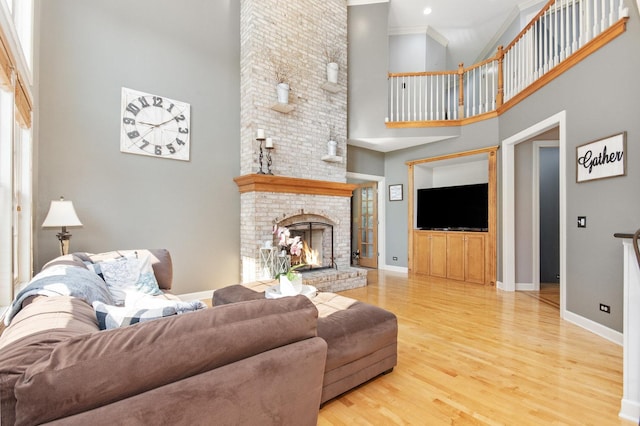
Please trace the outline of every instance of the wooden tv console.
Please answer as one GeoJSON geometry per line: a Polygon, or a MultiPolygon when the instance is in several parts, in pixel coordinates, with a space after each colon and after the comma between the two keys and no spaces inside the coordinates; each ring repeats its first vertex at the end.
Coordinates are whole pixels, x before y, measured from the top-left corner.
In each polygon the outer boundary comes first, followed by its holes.
{"type": "Polygon", "coordinates": [[[491,284],[491,279],[488,273],[487,262],[488,251],[487,246],[487,232],[445,231],[413,230],[413,272],[438,277],[480,284],[491,284]]]}
{"type": "Polygon", "coordinates": [[[409,175],[408,180],[408,265],[409,272],[487,285],[496,285],[497,243],[497,146],[415,160],[407,162],[409,175]],[[414,169],[421,164],[449,160],[457,160],[463,158],[474,158],[486,155],[488,162],[488,231],[471,232],[463,231],[422,230],[416,229],[414,196],[416,191],[414,184],[414,169]]]}

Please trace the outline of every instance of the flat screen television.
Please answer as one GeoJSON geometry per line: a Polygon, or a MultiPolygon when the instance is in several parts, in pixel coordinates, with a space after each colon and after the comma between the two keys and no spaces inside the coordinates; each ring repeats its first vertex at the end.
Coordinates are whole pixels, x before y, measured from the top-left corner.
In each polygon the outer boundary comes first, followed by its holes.
{"type": "Polygon", "coordinates": [[[486,231],[488,227],[488,183],[433,188],[417,189],[417,228],[431,230],[451,230],[486,231]]]}

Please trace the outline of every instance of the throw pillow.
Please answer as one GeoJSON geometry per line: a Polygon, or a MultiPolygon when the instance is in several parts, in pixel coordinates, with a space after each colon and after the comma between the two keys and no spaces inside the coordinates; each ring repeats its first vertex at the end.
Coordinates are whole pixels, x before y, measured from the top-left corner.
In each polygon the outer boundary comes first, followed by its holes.
{"type": "MultiPolygon", "coordinates": [[[[101,302],[94,302],[93,305],[100,329],[105,330],[152,320],[174,315],[178,315],[206,308],[206,304],[198,300],[190,302],[176,301],[164,301],[156,300],[155,302],[146,306],[140,302],[138,306],[127,306],[121,307],[117,306],[107,305],[101,302]]],[[[146,302],[151,302],[147,298],[146,302]]]]}
{"type": "Polygon", "coordinates": [[[169,306],[149,309],[122,307],[107,305],[100,302],[94,302],[93,305],[98,322],[99,328],[102,330],[111,329],[134,324],[177,314],[176,308],[169,306]]]}
{"type": "Polygon", "coordinates": [[[138,255],[137,252],[135,257],[123,257],[112,260],[104,261],[97,264],[100,270],[95,270],[96,273],[101,274],[105,281],[108,289],[117,305],[122,305],[125,301],[127,292],[140,292],[151,295],[162,295],[153,271],[150,257],[147,255],[138,255]]]}

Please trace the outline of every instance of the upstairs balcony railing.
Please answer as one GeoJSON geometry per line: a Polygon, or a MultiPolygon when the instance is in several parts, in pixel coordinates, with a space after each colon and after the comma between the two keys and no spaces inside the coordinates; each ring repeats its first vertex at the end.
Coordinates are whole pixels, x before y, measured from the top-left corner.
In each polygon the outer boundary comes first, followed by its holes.
{"type": "Polygon", "coordinates": [[[506,48],[500,46],[494,56],[476,65],[465,67],[461,63],[456,71],[401,73],[389,73],[387,127],[417,127],[431,125],[453,125],[452,121],[468,120],[472,121],[495,116],[500,108],[511,101],[516,103],[531,88],[549,81],[566,69],[562,64],[572,65],[624,31],[624,26],[628,18],[628,9],[624,4],[624,0],[550,0],[542,9],[506,48]]]}

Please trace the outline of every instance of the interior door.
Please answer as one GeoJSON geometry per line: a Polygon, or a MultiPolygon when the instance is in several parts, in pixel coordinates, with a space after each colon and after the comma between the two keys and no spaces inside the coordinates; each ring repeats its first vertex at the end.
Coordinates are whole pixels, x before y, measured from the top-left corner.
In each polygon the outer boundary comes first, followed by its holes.
{"type": "Polygon", "coordinates": [[[357,237],[357,245],[359,252],[359,264],[364,267],[377,268],[378,264],[377,227],[378,223],[377,212],[377,182],[369,182],[371,183],[360,184],[358,188],[353,192],[356,199],[356,207],[358,212],[357,237]]]}

